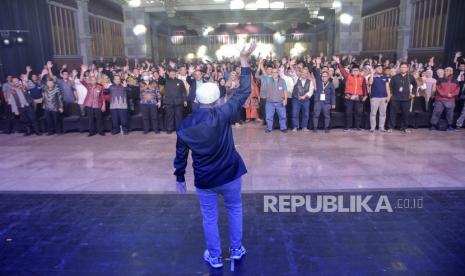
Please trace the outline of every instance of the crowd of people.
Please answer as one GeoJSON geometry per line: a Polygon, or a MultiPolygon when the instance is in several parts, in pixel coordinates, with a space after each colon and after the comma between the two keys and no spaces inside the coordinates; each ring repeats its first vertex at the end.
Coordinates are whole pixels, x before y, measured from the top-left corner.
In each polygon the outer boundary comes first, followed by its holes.
{"type": "MultiPolygon", "coordinates": [[[[332,110],[343,112],[345,118],[344,131],[359,130],[363,129],[362,116],[364,111],[370,111],[370,132],[391,132],[397,128],[406,133],[410,132],[408,118],[410,112],[417,110],[431,113],[430,126],[432,130],[439,129],[440,121],[447,122],[446,129],[451,131],[462,127],[465,119],[465,58],[457,51],[452,67],[438,67],[433,57],[424,63],[414,60],[410,62],[392,61],[380,55],[367,59],[351,56],[337,56],[327,57],[322,53],[316,57],[309,56],[288,58],[259,57],[252,59],[251,94],[243,106],[243,111],[230,121],[235,127],[253,121],[265,124],[265,132],[270,133],[278,123],[280,131],[312,131],[317,132],[321,115],[325,133],[330,131],[332,110]],[[454,110],[461,114],[454,122],[454,110]],[[401,116],[400,125],[396,125],[399,112],[401,116]],[[447,120],[440,120],[444,112],[447,120]],[[274,119],[276,113],[278,118],[277,124],[274,119]]],[[[40,120],[45,121],[47,135],[63,133],[63,117],[68,115],[73,106],[79,106],[79,116],[87,117],[89,122],[89,136],[105,135],[104,118],[111,117],[112,134],[128,134],[131,115],[141,114],[144,133],[165,131],[171,134],[183,119],[200,106],[195,91],[206,82],[217,83],[221,93],[221,103],[226,103],[240,86],[240,67],[237,60],[232,58],[219,62],[167,60],[157,65],[149,61],[137,62],[130,68],[128,59],[123,66],[113,61],[105,62],[102,58],[90,65],[82,65],[78,68],[69,68],[66,64],[59,68],[50,60],[38,74],[28,65],[20,76],[7,76],[1,87],[1,106],[4,120],[18,119],[24,125],[25,135],[41,134],[40,120]]],[[[4,132],[11,133],[11,127],[4,132]]]]}

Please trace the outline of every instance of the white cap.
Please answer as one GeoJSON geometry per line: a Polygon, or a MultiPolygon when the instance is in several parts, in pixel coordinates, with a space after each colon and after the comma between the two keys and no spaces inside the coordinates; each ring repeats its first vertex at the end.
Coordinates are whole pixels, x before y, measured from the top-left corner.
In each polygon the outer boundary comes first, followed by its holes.
{"type": "Polygon", "coordinates": [[[218,85],[214,83],[203,83],[201,86],[196,89],[196,97],[199,103],[204,104],[210,104],[215,102],[220,96],[220,91],[218,85]]]}

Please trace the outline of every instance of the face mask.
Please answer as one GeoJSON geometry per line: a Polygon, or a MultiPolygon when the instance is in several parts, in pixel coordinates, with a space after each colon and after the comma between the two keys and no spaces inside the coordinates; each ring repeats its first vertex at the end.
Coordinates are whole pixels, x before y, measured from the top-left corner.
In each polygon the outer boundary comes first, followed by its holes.
{"type": "Polygon", "coordinates": [[[146,81],[152,80],[151,79],[151,77],[149,76],[143,76],[143,80],[146,81]]]}

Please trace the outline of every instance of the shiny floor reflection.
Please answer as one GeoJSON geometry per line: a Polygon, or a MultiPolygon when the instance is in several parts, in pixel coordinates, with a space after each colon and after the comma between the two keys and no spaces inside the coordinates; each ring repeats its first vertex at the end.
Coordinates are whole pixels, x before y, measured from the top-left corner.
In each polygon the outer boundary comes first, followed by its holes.
{"type": "MultiPolygon", "coordinates": [[[[386,134],[379,133],[371,134],[367,131],[346,133],[339,129],[333,130],[329,135],[322,132],[317,134],[300,132],[283,134],[278,131],[266,134],[261,126],[253,123],[234,129],[236,146],[244,159],[249,171],[244,180],[245,192],[277,190],[306,190],[315,191],[349,189],[456,188],[465,188],[465,131],[449,132],[433,132],[423,129],[415,130],[409,135],[400,133],[386,134]]],[[[144,135],[140,132],[134,132],[127,136],[88,137],[84,134],[70,133],[62,136],[44,137],[23,137],[19,135],[0,135],[0,191],[64,191],[159,192],[174,191],[173,162],[175,147],[175,134],[144,135]]],[[[192,192],[193,173],[189,162],[187,174],[187,182],[192,192]]]]}

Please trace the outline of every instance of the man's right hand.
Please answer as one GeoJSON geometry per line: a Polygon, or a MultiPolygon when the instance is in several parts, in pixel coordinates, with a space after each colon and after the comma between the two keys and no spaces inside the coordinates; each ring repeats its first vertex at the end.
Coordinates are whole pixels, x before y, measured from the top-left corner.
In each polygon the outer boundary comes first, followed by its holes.
{"type": "Polygon", "coordinates": [[[176,181],[176,191],[179,193],[186,193],[187,191],[186,183],[184,182],[182,182],[176,181]]]}

